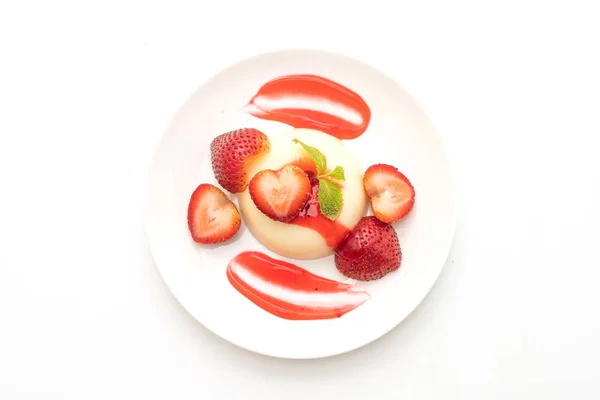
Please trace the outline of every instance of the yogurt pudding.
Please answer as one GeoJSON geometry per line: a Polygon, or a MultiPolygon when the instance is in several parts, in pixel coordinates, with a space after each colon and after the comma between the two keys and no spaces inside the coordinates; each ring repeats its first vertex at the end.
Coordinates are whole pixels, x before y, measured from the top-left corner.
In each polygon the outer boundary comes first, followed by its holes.
{"type": "MultiPolygon", "coordinates": [[[[342,141],[330,135],[311,129],[294,129],[280,134],[269,137],[271,150],[247,165],[249,179],[262,170],[269,169],[276,170],[290,163],[300,166],[306,165],[310,158],[301,146],[293,142],[294,138],[319,149],[326,156],[328,166],[342,166],[345,174],[342,190],[344,204],[338,217],[334,222],[326,218],[318,212],[318,203],[310,201],[298,217],[289,223],[279,222],[268,217],[257,208],[247,189],[239,195],[239,205],[245,224],[256,239],[270,250],[282,256],[295,259],[315,259],[331,255],[333,250],[356,225],[366,213],[368,199],[363,186],[363,167],[353,153],[346,147],[342,141]]],[[[314,197],[318,188],[318,183],[315,179],[313,190],[314,197]]]]}

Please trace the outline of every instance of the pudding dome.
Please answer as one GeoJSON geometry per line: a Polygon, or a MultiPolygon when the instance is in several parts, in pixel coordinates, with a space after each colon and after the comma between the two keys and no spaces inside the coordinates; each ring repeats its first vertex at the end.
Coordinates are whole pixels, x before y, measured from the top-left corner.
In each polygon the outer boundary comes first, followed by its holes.
{"type": "Polygon", "coordinates": [[[363,187],[363,167],[351,150],[345,146],[344,142],[332,136],[319,131],[308,129],[292,129],[286,132],[269,137],[271,150],[247,165],[249,179],[262,170],[268,169],[277,170],[287,164],[296,163],[310,158],[302,146],[292,141],[296,139],[319,150],[326,158],[328,168],[332,169],[337,166],[343,167],[345,176],[342,189],[343,206],[337,219],[333,222],[316,212],[295,218],[290,224],[276,221],[263,214],[255,205],[247,189],[239,195],[240,210],[245,224],[257,240],[270,250],[282,256],[295,259],[315,259],[331,255],[335,247],[366,213],[368,199],[363,187]]]}

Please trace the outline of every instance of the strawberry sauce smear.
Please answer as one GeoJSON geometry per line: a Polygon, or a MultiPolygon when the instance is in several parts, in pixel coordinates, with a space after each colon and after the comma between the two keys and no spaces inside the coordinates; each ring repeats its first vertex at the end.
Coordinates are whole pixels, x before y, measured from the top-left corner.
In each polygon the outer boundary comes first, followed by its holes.
{"type": "Polygon", "coordinates": [[[351,231],[336,220],[332,221],[323,216],[320,210],[317,196],[319,187],[318,179],[311,178],[311,196],[298,216],[289,223],[312,229],[321,235],[329,247],[335,249],[351,231]]]}
{"type": "Polygon", "coordinates": [[[245,108],[246,112],[259,118],[281,122],[297,128],[306,128],[318,130],[341,139],[353,139],[358,137],[366,131],[371,119],[371,111],[367,104],[358,94],[343,86],[326,78],[315,75],[301,74],[283,76],[272,80],[263,85],[245,108]]]}
{"type": "Polygon", "coordinates": [[[239,254],[230,261],[227,267],[227,277],[232,286],[252,302],[266,311],[281,318],[291,320],[313,320],[338,318],[361,305],[370,298],[368,292],[352,290],[354,286],[318,276],[293,264],[280,260],[274,259],[260,252],[247,251],[239,254]]]}

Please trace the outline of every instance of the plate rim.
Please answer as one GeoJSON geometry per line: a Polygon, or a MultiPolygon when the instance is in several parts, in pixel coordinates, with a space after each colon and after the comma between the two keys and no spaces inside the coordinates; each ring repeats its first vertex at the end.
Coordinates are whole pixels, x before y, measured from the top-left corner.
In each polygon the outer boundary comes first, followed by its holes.
{"type": "Polygon", "coordinates": [[[211,74],[206,78],[187,96],[183,100],[168,121],[153,149],[151,160],[145,177],[144,192],[144,199],[142,211],[144,233],[152,259],[161,279],[167,287],[170,293],[187,315],[218,338],[237,347],[253,353],[275,358],[306,360],[327,358],[351,352],[374,342],[385,336],[395,329],[420,307],[425,298],[429,295],[447,264],[455,239],[458,220],[458,211],[457,192],[454,167],[447,149],[447,144],[429,115],[413,95],[394,78],[383,71],[376,64],[369,64],[361,58],[340,52],[318,48],[302,47],[282,47],[241,58],[211,74]],[[314,53],[346,59],[350,62],[357,63],[376,71],[389,80],[408,95],[413,103],[417,106],[432,128],[434,134],[438,141],[445,159],[445,163],[448,168],[447,173],[449,181],[451,209],[449,232],[447,242],[443,251],[443,261],[436,271],[435,277],[424,291],[410,312],[400,318],[394,318],[390,328],[365,341],[356,344],[344,350],[331,352],[318,356],[312,355],[304,356],[284,356],[257,349],[226,338],[196,318],[178,298],[160,266],[156,252],[153,245],[152,235],[149,228],[152,178],[156,172],[156,161],[158,157],[158,153],[170,131],[187,104],[213,80],[220,75],[242,63],[251,62],[252,60],[284,53],[304,53],[314,53]]]}

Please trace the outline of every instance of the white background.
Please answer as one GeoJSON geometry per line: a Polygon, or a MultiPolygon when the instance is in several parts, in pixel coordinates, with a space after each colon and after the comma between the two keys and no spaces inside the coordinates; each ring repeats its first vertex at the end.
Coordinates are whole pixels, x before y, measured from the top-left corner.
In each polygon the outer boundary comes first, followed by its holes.
{"type": "Polygon", "coordinates": [[[600,125],[600,14],[594,1],[393,1],[336,2],[332,1],[214,1],[206,2],[133,2],[2,1],[0,14],[0,399],[389,399],[600,399],[600,162],[598,158],[600,125]],[[186,314],[161,282],[145,241],[141,212],[146,175],[158,140],[174,112],[201,83],[227,65],[257,53],[287,47],[311,47],[338,51],[371,63],[401,83],[429,114],[447,145],[459,190],[459,223],[453,249],[441,277],[425,301],[404,323],[375,343],[343,356],[313,361],[287,361],[260,356],[241,350],[211,334],[186,314]]]}

